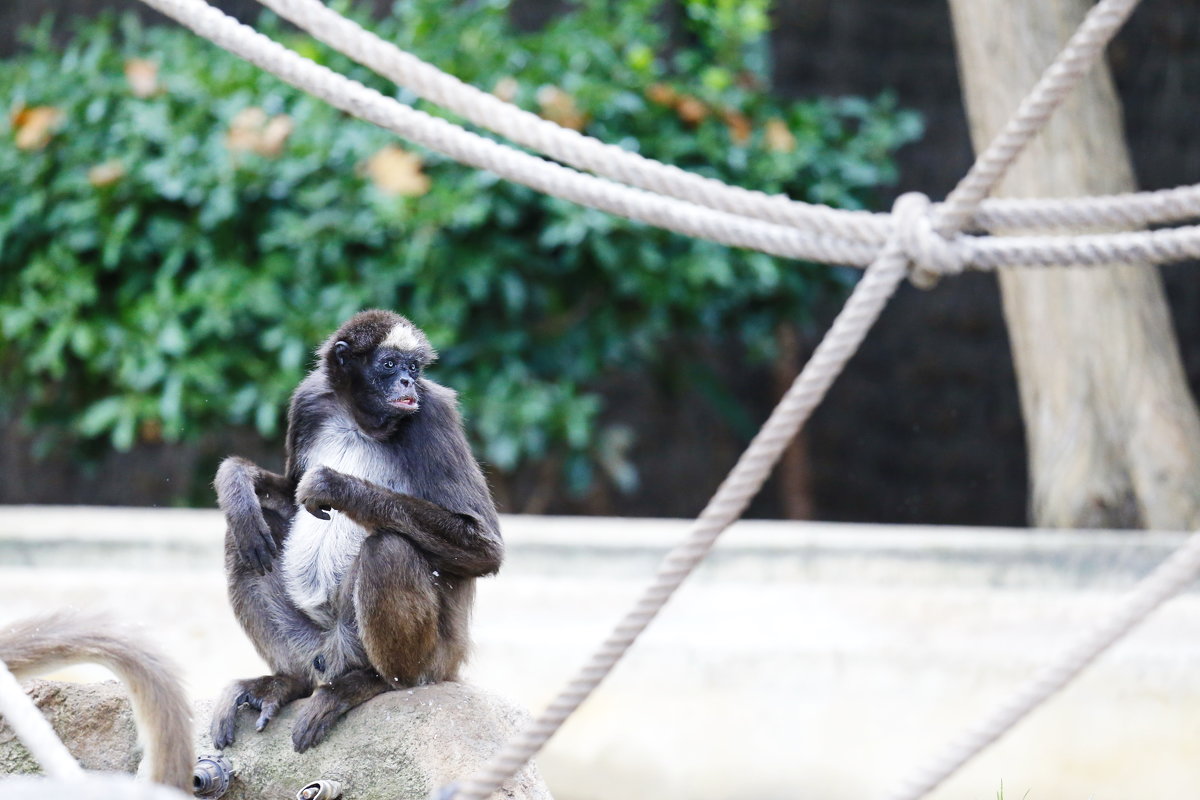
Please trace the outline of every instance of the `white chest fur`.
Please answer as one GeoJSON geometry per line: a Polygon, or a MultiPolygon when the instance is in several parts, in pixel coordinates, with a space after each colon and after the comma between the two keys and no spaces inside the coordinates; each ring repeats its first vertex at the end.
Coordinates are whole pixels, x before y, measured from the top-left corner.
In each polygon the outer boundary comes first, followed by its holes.
{"type": "MultiPolygon", "coordinates": [[[[329,612],[325,605],[331,598],[358,552],[368,531],[337,510],[330,510],[330,520],[321,520],[300,507],[295,515],[281,558],[283,575],[288,594],[294,603],[319,623],[329,612]]],[[[403,491],[405,487],[396,484],[395,467],[385,446],[361,434],[351,418],[333,417],[323,427],[315,445],[309,452],[304,467],[305,471],[326,466],[343,473],[365,479],[397,491],[403,491]]]]}

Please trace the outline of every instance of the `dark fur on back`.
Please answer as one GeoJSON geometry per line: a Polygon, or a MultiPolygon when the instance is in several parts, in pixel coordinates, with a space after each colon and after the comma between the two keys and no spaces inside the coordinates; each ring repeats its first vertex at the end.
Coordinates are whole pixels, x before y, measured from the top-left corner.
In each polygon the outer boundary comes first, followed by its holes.
{"type": "Polygon", "coordinates": [[[504,555],[496,511],[482,474],[465,438],[454,392],[424,377],[420,370],[437,356],[423,332],[397,313],[375,310],[353,316],[319,348],[316,366],[295,390],[290,404],[284,475],[275,475],[238,458],[226,459],[217,475],[218,499],[228,521],[226,548],[231,600],[240,622],[275,674],[233,684],[213,720],[213,737],[219,748],[231,742],[237,707],[246,703],[259,709],[260,730],[281,706],[316,690],[297,722],[292,737],[298,751],[318,743],[344,711],[387,689],[455,678],[468,652],[468,624],[476,577],[496,572],[504,555]]]}

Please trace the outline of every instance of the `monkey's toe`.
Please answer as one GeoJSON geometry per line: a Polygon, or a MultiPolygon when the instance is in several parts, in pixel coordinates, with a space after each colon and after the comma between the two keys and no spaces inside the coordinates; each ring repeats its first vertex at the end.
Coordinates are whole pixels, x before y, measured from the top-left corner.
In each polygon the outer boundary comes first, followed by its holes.
{"type": "Polygon", "coordinates": [[[236,706],[235,708],[213,719],[210,731],[214,747],[220,751],[232,745],[235,739],[236,715],[236,706]]]}
{"type": "Polygon", "coordinates": [[[335,699],[322,692],[317,692],[306,704],[294,723],[292,734],[293,745],[296,752],[301,753],[323,742],[345,710],[335,699]]]}
{"type": "Polygon", "coordinates": [[[266,701],[261,704],[261,712],[255,724],[255,730],[261,733],[280,708],[280,703],[273,701],[266,701]]]}
{"type": "Polygon", "coordinates": [[[335,719],[323,719],[319,720],[298,720],[293,730],[292,735],[294,750],[298,753],[302,753],[324,741],[332,727],[335,719]]]}

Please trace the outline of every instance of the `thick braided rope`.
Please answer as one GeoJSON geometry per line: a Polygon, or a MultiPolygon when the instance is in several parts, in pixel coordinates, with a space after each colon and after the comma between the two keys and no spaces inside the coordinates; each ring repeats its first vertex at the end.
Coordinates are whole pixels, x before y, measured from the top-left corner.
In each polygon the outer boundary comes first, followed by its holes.
{"type": "MultiPolygon", "coordinates": [[[[687,538],[668,555],[652,583],[587,664],[536,720],[503,748],[486,766],[447,796],[461,800],[485,800],[536,753],[598,685],[708,551],[721,532],[738,517],[761,486],[783,450],[854,351],[890,297],[912,259],[921,259],[919,268],[938,274],[962,269],[960,254],[943,235],[957,233],[970,219],[983,195],[975,196],[980,186],[988,191],[999,176],[989,182],[977,177],[988,170],[973,168],[950,195],[959,198],[930,213],[928,198],[915,192],[899,197],[894,208],[895,232],[804,369],[697,520],[687,538]],[[879,274],[881,291],[857,291],[879,274]],[[861,297],[871,316],[860,318],[856,301],[861,297]],[[822,352],[826,345],[840,357],[835,362],[822,352]],[[819,392],[803,393],[809,380],[819,392]],[[842,319],[867,321],[841,326],[842,319]],[[842,349],[841,342],[852,342],[850,349],[842,349]]],[[[1032,92],[1035,101],[1021,106],[1038,110],[1011,134],[1011,124],[976,160],[1007,167],[1035,133],[1026,127],[1042,127],[1119,27],[1120,22],[1097,27],[1102,32],[1083,37],[1073,36],[1046,73],[1058,76],[1052,81],[1040,80],[1032,92]]],[[[963,764],[988,743],[967,742],[960,749],[963,764]]],[[[1133,6],[1138,0],[1105,0],[1099,6],[1133,6]]]]}
{"type": "MultiPolygon", "coordinates": [[[[564,163],[625,184],[729,213],[880,246],[891,232],[892,220],[887,214],[854,210],[841,210],[731,185],[668,165],[558,125],[466,83],[372,33],[316,0],[259,0],[265,5],[329,46],[427,100],[457,114],[475,124],[564,163]]],[[[1134,228],[1200,216],[1200,185],[1169,190],[1104,197],[1047,200],[1033,199],[993,199],[984,201],[971,226],[987,230],[999,228],[1041,228],[1095,226],[1134,228]]]]}
{"type": "Polygon", "coordinates": [[[531,758],[599,684],[709,550],[718,536],[738,518],[766,479],[776,462],[857,348],[907,272],[907,258],[898,246],[890,242],[861,280],[815,352],[691,528],[686,538],[665,556],[651,584],[579,672],[534,721],[507,743],[480,772],[442,796],[473,800],[486,799],[531,758]]]}
{"type": "Polygon", "coordinates": [[[1155,224],[1184,221],[1200,216],[1200,184],[1169,189],[1109,196],[1045,199],[991,198],[984,201],[976,215],[974,225],[985,230],[1009,228],[1076,228],[1089,226],[1137,228],[1155,224]]]}
{"type": "Polygon", "coordinates": [[[142,0],[149,5],[215,43],[297,87],[342,110],[469,165],[492,172],[542,192],[621,216],[692,236],[791,258],[843,264],[868,264],[876,254],[879,246],[857,243],[714,210],[685,201],[667,198],[572,170],[503,145],[409,107],[303,57],[208,5],[204,0],[142,0]]]}
{"type": "Polygon", "coordinates": [[[999,705],[982,721],[963,732],[926,764],[922,765],[886,796],[886,800],[916,800],[934,789],[977,753],[992,743],[1028,714],[1064,687],[1102,653],[1141,622],[1152,612],[1187,586],[1200,572],[1200,533],[1193,533],[1181,547],[1144,579],[1110,616],[1088,632],[999,705]]]}
{"type": "Polygon", "coordinates": [[[21,742],[50,777],[65,780],[81,780],[84,776],[83,770],[61,741],[49,723],[27,694],[4,662],[0,660],[0,715],[8,724],[21,742]]]}
{"type": "Polygon", "coordinates": [[[1200,226],[1183,226],[1170,229],[1099,234],[1077,234],[1059,237],[1029,236],[977,237],[958,237],[954,239],[962,265],[981,270],[989,270],[1004,266],[1054,266],[1069,265],[1092,266],[1123,262],[1134,263],[1164,263],[1200,258],[1200,226]]]}
{"type": "Polygon", "coordinates": [[[984,198],[991,193],[1016,158],[1043,127],[1066,96],[1091,68],[1109,42],[1138,4],[1139,0],[1102,0],[1089,10],[1083,21],[1051,65],[1045,71],[1000,132],[977,158],[967,174],[949,195],[939,209],[935,229],[942,234],[956,233],[969,225],[984,198]]]}
{"type": "Polygon", "coordinates": [[[836,210],[827,206],[801,203],[781,195],[772,195],[725,184],[646,157],[553,123],[453,77],[338,14],[317,0],[259,0],[263,4],[338,51],[427,100],[456,113],[471,122],[557,160],[625,184],[729,213],[880,246],[886,240],[886,217],[872,212],[836,210]]]}
{"type": "MultiPolygon", "coordinates": [[[[792,228],[719,211],[596,178],[509,148],[399,103],[304,58],[198,0],[142,0],[210,40],[338,108],[466,163],[562,198],[681,233],[789,258],[861,266],[869,263],[880,253],[877,245],[799,231],[792,228]]],[[[1200,248],[1200,227],[1122,234],[1099,234],[1077,244],[1073,237],[1028,237],[1011,242],[1004,238],[957,236],[952,240],[961,253],[955,260],[963,267],[995,268],[999,266],[1058,263],[1097,263],[1151,259],[1159,261],[1193,257],[1200,248]]],[[[1174,208],[1198,195],[1182,189],[1142,204],[1141,211],[1174,208]]],[[[919,264],[926,275],[937,272],[928,265],[919,264]]]]}

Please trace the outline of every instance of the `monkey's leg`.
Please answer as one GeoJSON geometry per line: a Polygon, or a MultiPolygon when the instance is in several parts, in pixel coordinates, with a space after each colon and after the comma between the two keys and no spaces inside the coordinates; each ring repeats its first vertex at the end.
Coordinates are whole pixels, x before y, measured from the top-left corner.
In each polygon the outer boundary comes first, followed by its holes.
{"type": "Polygon", "coordinates": [[[312,691],[312,683],[308,679],[285,674],[276,674],[235,681],[228,686],[216,704],[210,730],[214,746],[218,749],[224,749],[234,742],[237,714],[244,705],[261,711],[255,724],[256,731],[261,732],[273,716],[284,706],[293,701],[309,695],[312,691]]]}
{"type": "Polygon", "coordinates": [[[384,691],[432,682],[443,678],[430,673],[439,645],[439,597],[430,565],[410,542],[395,533],[369,535],[342,583],[350,602],[344,606],[346,614],[353,614],[369,665],[351,670],[320,686],[306,703],[293,728],[293,745],[300,753],[321,742],[339,719],[348,711],[384,691]]]}
{"type": "Polygon", "coordinates": [[[458,679],[460,669],[467,659],[470,648],[469,623],[475,592],[475,582],[473,578],[442,577],[438,579],[441,607],[438,628],[438,642],[426,669],[429,682],[444,681],[454,681],[458,679]]]}
{"type": "Polygon", "coordinates": [[[312,670],[313,660],[319,653],[322,631],[293,605],[286,592],[281,574],[274,572],[261,576],[231,553],[227,553],[230,600],[238,620],[259,653],[276,673],[272,675],[236,681],[228,687],[215,707],[211,727],[214,745],[221,750],[233,742],[238,711],[244,705],[261,711],[255,725],[260,732],[283,706],[312,692],[313,685],[312,670]]]}
{"type": "Polygon", "coordinates": [[[350,710],[390,688],[372,668],[361,668],[343,674],[330,683],[322,685],[313,693],[299,714],[293,727],[292,740],[296,752],[303,752],[323,741],[336,722],[350,710]]]}
{"type": "Polygon", "coordinates": [[[439,635],[440,598],[435,586],[435,570],[411,542],[396,533],[376,533],[365,539],[353,569],[353,604],[364,649],[370,663],[384,680],[396,687],[411,686],[440,679],[427,674],[430,660],[438,645],[439,635]]]}

